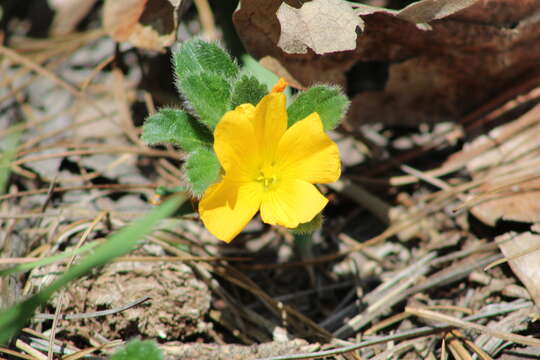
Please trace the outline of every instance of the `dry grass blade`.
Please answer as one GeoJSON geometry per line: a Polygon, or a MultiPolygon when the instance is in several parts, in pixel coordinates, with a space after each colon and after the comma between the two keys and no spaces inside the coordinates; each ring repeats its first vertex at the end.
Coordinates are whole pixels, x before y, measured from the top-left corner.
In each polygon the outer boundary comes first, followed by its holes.
{"type": "Polygon", "coordinates": [[[540,339],[537,339],[515,334],[500,331],[468,321],[459,319],[454,317],[429,310],[421,308],[417,308],[407,307],[405,311],[419,317],[431,320],[445,323],[451,326],[468,329],[475,330],[479,332],[488,334],[495,337],[516,343],[538,347],[540,347],[540,339]]]}
{"type": "Polygon", "coordinates": [[[47,360],[47,356],[34,348],[23,341],[17,338],[15,346],[31,355],[33,359],[42,360],[47,360]]]}
{"type": "Polygon", "coordinates": [[[20,55],[15,51],[6,47],[0,45],[0,53],[9,58],[13,61],[18,63],[31,69],[39,74],[51,79],[56,83],[64,88],[77,97],[83,96],[79,89],[68,83],[47,69],[40,65],[20,55]]]}
{"type": "Polygon", "coordinates": [[[452,331],[451,331],[445,335],[446,343],[456,360],[473,360],[473,358],[467,350],[461,341],[460,337],[452,331]]]}
{"type": "Polygon", "coordinates": [[[6,348],[0,347],[0,353],[2,353],[10,355],[15,357],[18,358],[30,360],[35,360],[35,357],[21,353],[11,350],[6,348]]]}
{"type": "MultiPolygon", "coordinates": [[[[445,324],[439,325],[427,326],[397,333],[365,340],[359,343],[330,350],[321,351],[310,353],[290,355],[263,358],[258,360],[292,360],[317,359],[336,355],[387,342],[404,340],[414,338],[431,335],[441,331],[450,330],[452,325],[445,324]]],[[[531,308],[532,302],[521,302],[510,306],[506,305],[501,309],[476,315],[473,315],[463,318],[467,321],[472,321],[480,319],[499,315],[510,312],[514,312],[526,308],[531,308]]]]}
{"type": "Polygon", "coordinates": [[[450,331],[455,337],[460,339],[464,342],[466,346],[472,350],[481,360],[492,360],[494,359],[490,356],[483,350],[468,338],[464,336],[462,332],[456,329],[454,329],[450,331]]]}
{"type": "MultiPolygon", "coordinates": [[[[88,185],[82,186],[64,187],[60,187],[53,189],[54,193],[80,190],[103,189],[119,191],[140,191],[148,189],[154,189],[159,186],[156,184],[105,184],[103,185],[88,185]]],[[[36,190],[31,190],[18,192],[4,195],[0,197],[0,201],[14,198],[40,194],[46,194],[50,189],[38,189],[36,190]]]]}

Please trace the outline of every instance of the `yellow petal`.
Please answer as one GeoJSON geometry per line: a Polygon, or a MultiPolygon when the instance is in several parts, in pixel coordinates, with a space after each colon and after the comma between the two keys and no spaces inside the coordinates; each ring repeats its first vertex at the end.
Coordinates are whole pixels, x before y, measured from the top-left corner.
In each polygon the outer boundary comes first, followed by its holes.
{"type": "Polygon", "coordinates": [[[283,135],[287,128],[286,98],[283,93],[271,93],[263,97],[263,98],[256,107],[253,122],[256,138],[260,146],[262,158],[267,160],[270,163],[273,157],[279,140],[283,135]]]}
{"type": "Polygon", "coordinates": [[[300,180],[292,180],[288,181],[282,181],[276,189],[264,193],[261,204],[261,218],[266,223],[274,225],[281,225],[290,228],[295,228],[301,223],[307,222],[313,219],[326,205],[328,201],[318,190],[315,186],[307,182],[300,180]]]}
{"type": "Polygon", "coordinates": [[[252,121],[255,115],[255,107],[250,104],[239,105],[235,110],[230,111],[225,114],[217,125],[214,132],[214,149],[219,160],[226,174],[231,178],[242,181],[250,181],[256,174],[257,170],[257,166],[260,162],[259,156],[258,145],[252,121]]]}
{"type": "Polygon", "coordinates": [[[328,136],[324,131],[322,123],[317,113],[313,113],[304,119],[297,122],[289,128],[280,140],[276,154],[276,166],[282,178],[291,179],[300,179],[312,183],[330,183],[336,181],[340,175],[340,159],[338,147],[328,136]]]}
{"type": "Polygon", "coordinates": [[[260,206],[262,195],[262,189],[261,185],[255,182],[249,183],[242,183],[233,181],[224,177],[222,181],[209,187],[203,196],[199,204],[199,214],[206,228],[217,238],[226,242],[230,242],[247,224],[251,220],[258,210],[260,206]]]}

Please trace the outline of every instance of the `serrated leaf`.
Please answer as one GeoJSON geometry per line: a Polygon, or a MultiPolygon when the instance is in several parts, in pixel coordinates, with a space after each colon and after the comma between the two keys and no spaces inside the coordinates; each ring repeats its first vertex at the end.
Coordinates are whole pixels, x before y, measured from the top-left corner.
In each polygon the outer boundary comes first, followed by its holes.
{"type": "Polygon", "coordinates": [[[214,73],[199,73],[195,74],[189,74],[177,80],[178,88],[198,116],[201,122],[213,130],[226,111],[230,110],[229,106],[231,93],[231,86],[224,78],[214,73]]]}
{"type": "Polygon", "coordinates": [[[129,343],[124,347],[119,350],[112,356],[110,360],[162,360],[163,356],[161,351],[153,341],[145,340],[147,341],[134,340],[129,343]]]}
{"type": "Polygon", "coordinates": [[[249,103],[253,105],[257,105],[260,100],[268,93],[268,89],[266,85],[262,84],[258,79],[251,75],[243,75],[239,80],[234,83],[232,92],[231,101],[231,108],[235,108],[239,105],[249,103]]]}
{"type": "Polygon", "coordinates": [[[201,196],[209,186],[217,182],[219,178],[221,167],[216,155],[212,149],[201,148],[194,152],[193,152],[187,160],[184,167],[188,180],[191,185],[193,194],[197,196],[201,196]]]}
{"type": "Polygon", "coordinates": [[[188,114],[183,111],[177,109],[165,108],[150,116],[146,120],[143,127],[142,140],[149,145],[168,143],[179,145],[186,151],[190,152],[202,146],[212,147],[213,137],[209,130],[198,121],[188,114]]]}
{"type": "Polygon", "coordinates": [[[230,56],[222,49],[214,43],[209,43],[198,39],[194,39],[185,42],[178,50],[174,51],[174,60],[176,75],[179,79],[186,75],[196,73],[215,73],[226,79],[232,79],[237,77],[239,70],[238,66],[234,63],[230,56]]]}
{"type": "Polygon", "coordinates": [[[339,124],[345,113],[349,105],[349,101],[345,95],[337,88],[326,86],[315,86],[299,94],[292,104],[287,108],[288,116],[288,125],[289,127],[298,121],[303,119],[314,112],[318,113],[322,121],[325,130],[329,130],[334,128],[339,124]]]}

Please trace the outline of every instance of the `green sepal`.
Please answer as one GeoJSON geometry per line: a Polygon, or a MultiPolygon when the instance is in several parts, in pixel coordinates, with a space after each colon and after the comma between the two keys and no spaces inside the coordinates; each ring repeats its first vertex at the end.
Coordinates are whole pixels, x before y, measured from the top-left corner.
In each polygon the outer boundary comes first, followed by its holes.
{"type": "Polygon", "coordinates": [[[217,73],[206,72],[208,73],[199,73],[185,74],[177,79],[177,84],[178,88],[187,101],[189,106],[195,111],[201,122],[213,130],[221,118],[230,108],[231,87],[230,83],[217,73]]]}
{"type": "Polygon", "coordinates": [[[288,116],[288,125],[289,127],[298,121],[303,119],[314,112],[318,113],[324,126],[324,130],[330,130],[336,127],[340,122],[348,108],[349,101],[339,88],[321,85],[311,88],[299,94],[292,104],[287,108],[288,116]]]}
{"type": "Polygon", "coordinates": [[[212,149],[205,148],[201,148],[191,153],[184,166],[185,171],[188,180],[191,186],[191,190],[194,195],[198,197],[202,196],[202,195],[209,186],[217,182],[220,175],[221,167],[216,155],[212,149]]]}
{"type": "Polygon", "coordinates": [[[297,227],[290,230],[294,235],[310,234],[317,230],[321,228],[323,223],[323,217],[321,213],[318,213],[312,220],[308,222],[299,224],[297,227]]]}
{"type": "Polygon", "coordinates": [[[233,109],[242,104],[249,103],[253,105],[257,105],[262,98],[268,93],[268,89],[266,85],[262,83],[255,77],[251,75],[243,75],[234,83],[233,87],[231,99],[231,107],[233,109]]]}
{"type": "Polygon", "coordinates": [[[169,143],[175,144],[180,146],[187,152],[193,151],[200,147],[212,147],[213,137],[209,130],[193,117],[181,110],[169,108],[164,108],[147,118],[143,126],[142,139],[145,143],[151,145],[169,143]]]}
{"type": "Polygon", "coordinates": [[[178,186],[171,188],[164,186],[158,186],[155,190],[155,194],[161,197],[173,195],[180,192],[186,192],[190,190],[185,186],[178,186]]]}
{"type": "Polygon", "coordinates": [[[129,343],[125,346],[116,352],[109,360],[163,360],[163,355],[161,351],[156,344],[152,341],[146,340],[147,341],[135,340],[129,343]]]}
{"type": "Polygon", "coordinates": [[[197,39],[193,39],[187,41],[174,52],[174,62],[176,75],[179,79],[188,74],[199,73],[215,73],[226,79],[232,80],[238,76],[239,69],[228,54],[222,49],[214,43],[210,43],[197,39]]]}

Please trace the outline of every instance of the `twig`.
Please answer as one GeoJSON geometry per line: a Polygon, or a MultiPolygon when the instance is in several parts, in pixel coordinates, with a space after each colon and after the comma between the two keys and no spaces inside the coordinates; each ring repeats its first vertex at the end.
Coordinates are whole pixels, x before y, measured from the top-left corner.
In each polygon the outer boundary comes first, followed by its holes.
{"type": "MultiPolygon", "coordinates": [[[[128,309],[138,305],[152,298],[148,296],[139,299],[125,305],[111,309],[93,312],[77,314],[60,314],[58,318],[61,320],[78,320],[91,318],[109,315],[124,311],[128,309]]],[[[55,318],[55,314],[49,314],[37,313],[34,317],[41,320],[50,320],[55,318]]]]}

